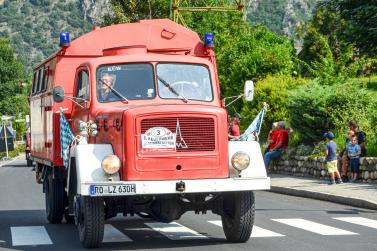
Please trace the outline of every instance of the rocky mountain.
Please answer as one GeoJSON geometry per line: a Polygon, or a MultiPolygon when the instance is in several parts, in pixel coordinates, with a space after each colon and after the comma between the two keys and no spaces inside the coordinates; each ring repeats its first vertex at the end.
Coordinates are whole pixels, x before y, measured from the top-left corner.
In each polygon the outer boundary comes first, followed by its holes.
{"type": "MultiPolygon", "coordinates": [[[[4,36],[9,37],[18,54],[23,60],[29,69],[55,51],[59,48],[59,35],[61,31],[69,31],[72,39],[91,30],[94,25],[101,25],[104,15],[112,13],[111,0],[0,0],[0,36],[4,36]]],[[[277,33],[292,36],[298,24],[307,19],[311,13],[317,0],[246,0],[246,10],[247,18],[250,23],[263,23],[277,33]]],[[[166,0],[169,5],[170,1],[166,0]]]]}
{"type": "Polygon", "coordinates": [[[273,31],[279,34],[290,36],[294,36],[297,26],[301,23],[307,20],[311,15],[318,0],[250,0],[248,1],[246,0],[247,10],[247,20],[251,23],[260,23],[264,24],[268,27],[273,31]]]}

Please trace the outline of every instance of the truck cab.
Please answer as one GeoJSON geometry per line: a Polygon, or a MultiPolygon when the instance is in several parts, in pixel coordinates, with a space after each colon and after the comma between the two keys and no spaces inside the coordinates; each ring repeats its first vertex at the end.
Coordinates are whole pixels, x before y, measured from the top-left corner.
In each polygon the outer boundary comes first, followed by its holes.
{"type": "MultiPolygon", "coordinates": [[[[270,181],[266,174],[258,141],[228,141],[227,113],[220,98],[220,90],[211,35],[202,42],[196,33],[168,20],[145,20],[138,23],[117,25],[97,29],[62,47],[60,51],[42,64],[44,69],[48,63],[54,77],[46,88],[46,92],[39,96],[49,99],[51,113],[42,115],[50,123],[44,128],[35,128],[34,132],[43,132],[53,138],[54,145],[43,154],[43,146],[31,152],[31,158],[37,163],[36,173],[45,188],[47,219],[52,223],[60,223],[65,215],[67,221],[74,220],[78,228],[81,241],[84,247],[99,247],[102,242],[105,221],[121,212],[125,216],[135,214],[163,222],[169,222],[179,219],[186,211],[193,211],[197,213],[209,211],[221,215],[226,238],[233,242],[244,242],[249,239],[253,225],[254,209],[254,190],[270,189],[270,181]],[[72,132],[70,145],[65,149],[57,149],[63,146],[62,121],[67,121],[72,132]],[[55,151],[50,159],[45,157],[51,149],[55,151]],[[67,157],[62,154],[66,149],[67,157]],[[54,128],[49,134],[48,128],[54,128]]],[[[37,136],[33,137],[33,115],[32,111],[32,145],[41,146],[37,136]]],[[[30,99],[42,103],[38,97],[30,99]]]]}

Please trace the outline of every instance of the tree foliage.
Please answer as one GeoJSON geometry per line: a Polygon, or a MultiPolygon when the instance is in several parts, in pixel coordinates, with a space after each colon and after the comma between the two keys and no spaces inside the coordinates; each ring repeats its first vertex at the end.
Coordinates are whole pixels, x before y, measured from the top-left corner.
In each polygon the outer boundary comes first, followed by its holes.
{"type": "Polygon", "coordinates": [[[26,82],[26,75],[24,71],[24,68],[20,60],[16,58],[14,50],[7,39],[0,37],[0,114],[3,115],[5,114],[12,115],[24,112],[26,112],[27,106],[27,99],[25,93],[25,89],[22,83],[26,82]]]}
{"type": "Polygon", "coordinates": [[[347,29],[344,29],[338,32],[343,38],[345,40],[355,44],[362,54],[374,56],[377,51],[377,32],[376,28],[377,18],[377,6],[376,1],[364,0],[355,1],[353,0],[327,0],[323,1],[321,5],[330,10],[334,12],[347,22],[347,29]]]}
{"type": "Polygon", "coordinates": [[[127,1],[123,0],[110,0],[113,7],[114,15],[105,15],[104,25],[108,25],[113,24],[134,22],[145,19],[160,18],[169,18],[170,10],[170,0],[161,0],[147,1],[131,0],[127,1]]]}
{"type": "Polygon", "coordinates": [[[289,99],[288,95],[289,91],[293,90],[305,84],[305,80],[301,78],[293,77],[282,74],[278,74],[273,76],[268,76],[255,84],[254,98],[253,102],[243,104],[242,111],[242,118],[241,125],[243,129],[246,129],[250,122],[252,121],[262,108],[264,102],[268,103],[268,109],[264,119],[264,125],[260,137],[263,141],[267,138],[267,134],[273,122],[281,121],[285,121],[289,122],[291,119],[291,115],[288,106],[289,99]]]}
{"type": "Polygon", "coordinates": [[[288,105],[289,114],[291,115],[291,124],[294,129],[299,135],[300,141],[309,144],[320,141],[324,132],[329,131],[334,131],[343,136],[339,138],[344,140],[344,135],[349,121],[356,120],[372,139],[369,143],[375,141],[377,132],[374,125],[377,118],[375,111],[377,108],[377,93],[362,87],[359,83],[350,81],[346,83],[329,86],[324,86],[316,81],[311,81],[307,84],[289,92],[288,105]]]}

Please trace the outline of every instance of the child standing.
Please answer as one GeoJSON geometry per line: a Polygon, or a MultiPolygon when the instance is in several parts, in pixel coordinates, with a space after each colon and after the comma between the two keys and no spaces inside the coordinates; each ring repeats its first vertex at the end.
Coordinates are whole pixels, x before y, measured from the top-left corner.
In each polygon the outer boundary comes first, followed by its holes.
{"type": "Polygon", "coordinates": [[[326,155],[326,166],[330,177],[330,181],[329,185],[333,185],[336,184],[335,178],[338,178],[337,183],[343,183],[338,170],[337,167],[337,157],[336,153],[337,147],[336,143],[333,140],[335,135],[331,132],[329,132],[324,135],[326,139],[327,142],[325,151],[326,155]]]}
{"type": "Polygon", "coordinates": [[[350,158],[351,174],[351,182],[355,182],[357,180],[359,171],[359,158],[361,154],[361,149],[360,145],[357,144],[357,139],[356,135],[353,135],[351,139],[351,145],[348,146],[348,157],[350,158]]]}

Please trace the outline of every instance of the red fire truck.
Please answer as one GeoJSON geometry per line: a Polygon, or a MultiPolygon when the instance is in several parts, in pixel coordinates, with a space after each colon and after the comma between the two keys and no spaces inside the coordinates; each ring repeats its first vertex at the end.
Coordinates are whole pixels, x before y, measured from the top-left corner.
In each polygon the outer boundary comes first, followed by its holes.
{"type": "MultiPolygon", "coordinates": [[[[157,20],[144,20],[137,23],[122,24],[98,28],[70,42],[68,33],[61,33],[60,49],[34,68],[33,81],[30,100],[31,112],[31,150],[30,159],[34,161],[37,181],[42,184],[46,199],[46,211],[48,222],[60,224],[65,216],[67,222],[74,221],[78,228],[81,243],[85,247],[97,247],[102,244],[105,220],[122,213],[126,216],[135,214],[163,222],[170,222],[178,219],[187,211],[202,213],[209,211],[221,215],[225,237],[232,242],[244,242],[248,240],[252,231],[254,215],[254,190],[270,189],[270,181],[266,173],[258,141],[228,141],[227,114],[220,96],[220,91],[213,48],[213,34],[207,33],[203,43],[196,33],[167,19],[157,20]],[[68,165],[64,164],[61,152],[60,121],[62,110],[76,138],[69,148],[68,165]]],[[[253,87],[246,84],[247,91],[253,87]]]]}

